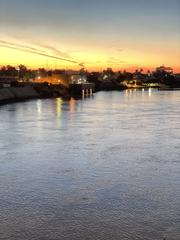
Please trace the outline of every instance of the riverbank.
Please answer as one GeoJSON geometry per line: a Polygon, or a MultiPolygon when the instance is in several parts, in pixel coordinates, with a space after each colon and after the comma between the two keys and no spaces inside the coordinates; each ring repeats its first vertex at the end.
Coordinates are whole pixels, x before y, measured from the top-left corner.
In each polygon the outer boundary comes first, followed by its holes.
{"type": "Polygon", "coordinates": [[[39,84],[34,83],[32,84],[22,84],[17,86],[5,88],[1,88],[0,91],[0,105],[9,103],[27,100],[29,99],[46,98],[60,97],[63,99],[67,100],[71,97],[67,88],[61,85],[49,85],[45,83],[39,84]]]}
{"type": "MultiPolygon", "coordinates": [[[[63,85],[57,84],[59,85],[54,85],[46,83],[35,83],[19,84],[19,82],[17,86],[16,86],[0,88],[0,105],[7,104],[15,102],[19,102],[32,99],[53,98],[61,97],[64,100],[68,100],[73,96],[74,96],[70,88],[68,88],[63,85]]],[[[107,82],[107,83],[102,84],[102,83],[98,85],[95,84],[95,89],[93,89],[93,92],[106,91],[122,91],[129,88],[119,85],[112,83],[107,82]]],[[[174,88],[163,85],[157,89],[160,90],[180,90],[180,88],[174,88]]],[[[130,89],[135,89],[135,87],[134,87],[130,89]]],[[[141,89],[137,87],[136,89],[141,89]]],[[[77,94],[76,97],[78,98],[77,94]]]]}

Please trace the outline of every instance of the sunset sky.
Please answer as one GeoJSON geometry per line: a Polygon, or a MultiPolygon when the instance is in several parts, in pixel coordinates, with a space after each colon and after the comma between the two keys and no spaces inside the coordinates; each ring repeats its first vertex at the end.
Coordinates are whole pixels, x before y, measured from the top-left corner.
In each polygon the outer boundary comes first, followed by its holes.
{"type": "Polygon", "coordinates": [[[180,0],[75,0],[0,0],[0,65],[8,64],[15,65],[22,63],[30,67],[37,67],[79,69],[82,62],[88,70],[101,70],[111,66],[114,70],[133,69],[137,68],[152,69],[163,64],[174,68],[176,72],[180,71],[180,0]]]}

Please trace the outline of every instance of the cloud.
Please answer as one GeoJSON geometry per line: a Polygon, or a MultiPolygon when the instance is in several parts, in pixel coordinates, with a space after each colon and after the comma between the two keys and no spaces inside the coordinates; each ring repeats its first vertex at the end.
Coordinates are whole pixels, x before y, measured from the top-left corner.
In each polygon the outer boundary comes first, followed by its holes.
{"type": "Polygon", "coordinates": [[[125,50],[123,49],[117,49],[117,52],[121,52],[125,50]]]}
{"type": "Polygon", "coordinates": [[[108,64],[123,64],[128,63],[126,61],[122,60],[121,60],[118,58],[113,57],[109,57],[107,61],[108,64]]]}
{"type": "MultiPolygon", "coordinates": [[[[22,48],[29,50],[35,51],[39,51],[40,50],[36,48],[28,45],[15,43],[6,41],[0,40],[0,43],[3,44],[12,46],[22,48]]],[[[45,51],[40,51],[43,52],[45,51]]]]}
{"type": "MultiPolygon", "coordinates": [[[[53,46],[35,41],[32,38],[29,43],[29,40],[28,42],[29,38],[25,38],[24,36],[12,36],[12,38],[16,41],[18,41],[23,42],[23,46],[29,48],[31,48],[31,50],[35,50],[39,51],[40,47],[42,49],[44,49],[40,51],[43,52],[47,53],[47,51],[50,51],[54,56],[54,54],[59,56],[60,57],[74,59],[68,54],[70,53],[67,53],[58,49],[53,46]],[[33,47],[29,45],[34,45],[37,47],[33,47]]],[[[22,44],[19,44],[20,47],[22,47],[22,44]]],[[[16,45],[18,45],[17,43],[16,45]]]]}
{"type": "Polygon", "coordinates": [[[72,63],[77,64],[80,66],[82,66],[82,63],[77,62],[77,61],[65,58],[52,55],[49,54],[43,51],[39,50],[36,48],[26,45],[12,42],[4,41],[0,40],[0,47],[3,47],[16,50],[24,52],[26,52],[42,56],[55,59],[57,60],[64,61],[72,63]]]}
{"type": "MultiPolygon", "coordinates": [[[[45,56],[59,60],[66,61],[73,63],[77,63],[80,67],[85,67],[84,64],[86,63],[80,63],[75,59],[68,53],[60,50],[50,45],[44,43],[40,43],[31,38],[29,43],[28,39],[23,36],[12,36],[11,34],[10,38],[11,37],[15,40],[21,42],[23,42],[23,44],[21,43],[22,44],[14,43],[10,42],[16,46],[15,47],[19,46],[20,48],[23,47],[27,49],[28,50],[32,50],[38,52],[35,54],[41,54],[39,55],[45,56]],[[32,46],[33,44],[33,48],[32,46]]],[[[9,42],[7,42],[5,43],[11,43],[9,42]]]]}
{"type": "Polygon", "coordinates": [[[84,68],[85,67],[84,64],[86,63],[79,63],[79,67],[80,66],[84,68]]]}
{"type": "Polygon", "coordinates": [[[46,49],[46,50],[50,50],[53,54],[60,56],[64,58],[68,58],[72,59],[72,58],[68,53],[61,51],[58,49],[49,45],[43,44],[38,43],[38,47],[39,46],[46,49]]]}

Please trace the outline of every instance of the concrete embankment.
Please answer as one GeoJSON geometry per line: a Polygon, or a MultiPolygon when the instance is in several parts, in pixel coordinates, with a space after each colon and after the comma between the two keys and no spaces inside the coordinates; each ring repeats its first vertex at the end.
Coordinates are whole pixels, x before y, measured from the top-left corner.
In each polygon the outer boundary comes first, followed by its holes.
{"type": "Polygon", "coordinates": [[[20,101],[26,99],[38,98],[39,96],[38,92],[31,86],[24,86],[22,87],[16,87],[4,88],[0,89],[0,102],[1,104],[16,101],[20,101]]]}
{"type": "Polygon", "coordinates": [[[46,84],[35,84],[33,85],[26,85],[15,87],[4,88],[0,88],[0,104],[10,103],[12,102],[21,101],[29,99],[41,98],[60,97],[64,98],[65,99],[69,98],[68,90],[61,86],[49,86],[46,84]]]}

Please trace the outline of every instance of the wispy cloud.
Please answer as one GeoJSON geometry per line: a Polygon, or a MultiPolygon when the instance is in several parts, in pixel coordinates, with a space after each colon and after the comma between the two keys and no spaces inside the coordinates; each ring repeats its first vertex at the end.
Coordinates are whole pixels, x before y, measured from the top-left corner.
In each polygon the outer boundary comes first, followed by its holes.
{"type": "Polygon", "coordinates": [[[123,49],[117,49],[117,52],[121,52],[125,50],[123,49]]]}
{"type": "Polygon", "coordinates": [[[64,58],[67,58],[72,59],[72,58],[69,54],[54,47],[49,45],[38,43],[36,43],[37,45],[51,52],[53,52],[51,53],[59,56],[60,56],[64,58]]]}
{"type": "Polygon", "coordinates": [[[128,63],[126,61],[122,60],[121,60],[118,58],[113,57],[109,57],[107,61],[108,64],[116,64],[116,65],[128,63]]]}
{"type": "Polygon", "coordinates": [[[77,64],[82,67],[83,65],[83,64],[78,62],[78,61],[72,59],[68,59],[69,56],[64,53],[64,54],[60,51],[53,47],[44,45],[45,46],[41,45],[40,46],[50,50],[50,49],[53,50],[54,54],[50,55],[47,51],[41,50],[39,48],[30,46],[26,44],[21,44],[13,42],[6,41],[0,40],[0,47],[3,47],[20,51],[25,52],[26,52],[42,56],[55,59],[57,60],[64,61],[72,63],[77,64]],[[56,56],[54,55],[55,53],[61,56],[56,56]]]}
{"type": "MultiPolygon", "coordinates": [[[[26,50],[38,51],[40,50],[36,48],[28,45],[15,43],[7,41],[1,40],[0,39],[0,43],[3,44],[7,45],[21,48],[25,50],[28,49],[26,50]]],[[[43,52],[45,51],[40,51],[43,52]]]]}
{"type": "Polygon", "coordinates": [[[30,39],[23,36],[9,36],[12,37],[15,41],[19,41],[24,43],[25,44],[36,46],[36,50],[37,49],[39,50],[40,48],[47,53],[47,52],[57,56],[65,58],[72,59],[74,60],[72,56],[68,53],[63,50],[60,50],[60,49],[53,46],[45,43],[39,42],[38,41],[33,39],[33,38],[30,39]]]}

